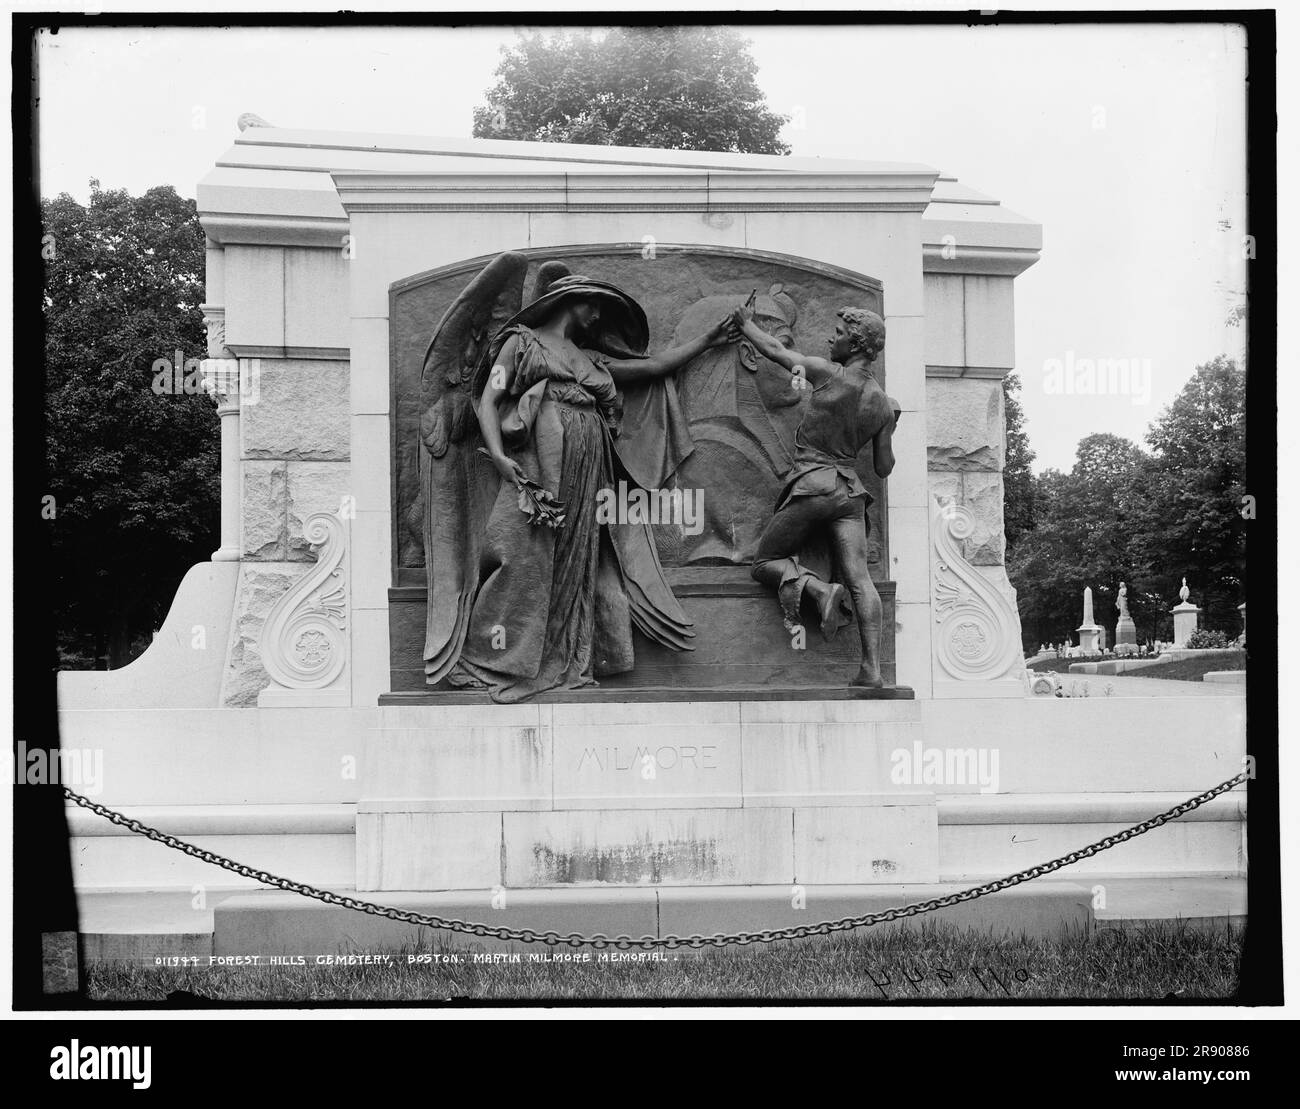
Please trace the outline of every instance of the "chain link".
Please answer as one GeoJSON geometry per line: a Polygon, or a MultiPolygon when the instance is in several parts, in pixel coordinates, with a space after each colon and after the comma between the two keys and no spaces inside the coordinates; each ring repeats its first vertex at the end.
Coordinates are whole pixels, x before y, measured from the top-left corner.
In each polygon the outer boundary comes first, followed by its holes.
{"type": "Polygon", "coordinates": [[[740,946],[828,934],[913,917],[974,900],[1049,874],[1127,841],[1181,817],[1249,779],[1249,770],[1242,773],[1156,816],[1051,861],[1033,866],[1004,878],[955,893],[869,914],[808,925],[731,934],[676,936],[610,936],[515,929],[435,916],[378,904],[279,877],[196,846],[97,803],[63,786],[64,795],[76,804],[120,826],[200,860],[261,883],[344,908],[407,923],[473,936],[556,946],[631,949],[667,949],[740,946]]]}

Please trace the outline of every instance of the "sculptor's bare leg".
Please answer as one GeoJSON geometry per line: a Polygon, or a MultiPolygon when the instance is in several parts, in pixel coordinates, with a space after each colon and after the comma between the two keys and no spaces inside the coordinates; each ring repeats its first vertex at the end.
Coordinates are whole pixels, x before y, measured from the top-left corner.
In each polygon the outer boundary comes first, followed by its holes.
{"type": "Polygon", "coordinates": [[[878,593],[870,576],[868,545],[863,510],[835,520],[829,524],[840,568],[840,575],[847,583],[855,604],[863,660],[859,672],[850,684],[855,686],[880,687],[884,684],[879,665],[879,649],[883,620],[883,607],[878,593]]]}
{"type": "Polygon", "coordinates": [[[759,539],[751,572],[753,579],[777,591],[787,632],[792,631],[801,623],[799,604],[803,590],[807,589],[820,608],[823,635],[831,635],[842,620],[839,613],[843,589],[837,584],[824,582],[798,565],[797,556],[814,528],[825,523],[829,508],[823,496],[795,497],[774,514],[759,539]]]}

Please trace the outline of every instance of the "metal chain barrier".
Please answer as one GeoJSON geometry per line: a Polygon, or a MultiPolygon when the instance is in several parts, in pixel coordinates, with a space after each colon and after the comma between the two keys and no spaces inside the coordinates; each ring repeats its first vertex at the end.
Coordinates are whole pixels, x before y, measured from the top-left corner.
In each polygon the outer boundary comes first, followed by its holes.
{"type": "Polygon", "coordinates": [[[63,786],[64,795],[76,804],[140,835],[257,882],[344,908],[398,921],[472,936],[559,946],[628,949],[666,949],[741,946],[847,931],[920,915],[987,896],[1045,875],[1095,855],[1181,817],[1249,779],[1250,771],[1243,771],[1232,778],[1156,816],[1054,860],[1025,869],[1010,876],[952,894],[870,914],[814,924],[752,932],[706,936],[608,936],[508,928],[446,918],[385,906],[286,879],[232,860],[179,839],[97,803],[63,786]]]}

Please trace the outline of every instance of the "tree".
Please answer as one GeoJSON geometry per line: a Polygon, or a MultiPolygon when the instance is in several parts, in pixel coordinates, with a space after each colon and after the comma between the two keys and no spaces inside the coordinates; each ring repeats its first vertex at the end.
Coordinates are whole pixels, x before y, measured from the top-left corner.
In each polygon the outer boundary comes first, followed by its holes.
{"type": "Polygon", "coordinates": [[[587,29],[523,35],[515,46],[505,48],[484,106],[474,108],[474,137],[787,155],[790,149],[778,135],[788,117],[771,112],[759,87],[748,41],[732,27],[619,27],[600,33],[587,29]]]}
{"type": "Polygon", "coordinates": [[[1111,434],[1093,434],[1079,442],[1074,466],[1067,475],[1051,469],[1035,479],[1033,496],[1037,515],[1035,528],[1023,534],[1018,545],[1008,553],[1008,576],[1017,590],[1025,649],[1075,636],[1082,613],[1082,596],[1085,586],[1094,590],[1094,619],[1113,633],[1118,614],[1114,606],[1120,580],[1129,584],[1129,608],[1143,638],[1155,635],[1155,603],[1144,586],[1130,542],[1136,509],[1135,491],[1142,479],[1147,456],[1133,443],[1111,434]]]}
{"type": "Polygon", "coordinates": [[[1182,576],[1186,576],[1195,602],[1202,608],[1201,626],[1235,636],[1240,630],[1239,605],[1245,571],[1246,520],[1241,516],[1246,488],[1245,421],[1245,374],[1229,359],[1221,357],[1198,367],[1177,398],[1154,420],[1145,437],[1150,453],[1115,435],[1094,434],[1079,442],[1074,468],[1067,474],[1050,470],[1033,480],[1034,524],[1008,552],[1008,574],[1017,592],[1026,649],[1061,640],[1078,626],[1082,588],[1093,588],[1095,620],[1113,631],[1115,592],[1120,580],[1127,582],[1129,607],[1140,639],[1169,638],[1172,633],[1171,607],[1176,603],[1182,576]]]}
{"type": "Polygon", "coordinates": [[[1246,491],[1245,374],[1233,360],[1221,356],[1198,367],[1175,400],[1156,418],[1146,437],[1153,454],[1144,479],[1141,526],[1135,532],[1135,548],[1152,582],[1170,607],[1175,601],[1182,576],[1186,576],[1194,600],[1202,609],[1201,626],[1236,635],[1241,629],[1236,607],[1241,601],[1245,568],[1247,522],[1241,514],[1246,491]]]}
{"type": "Polygon", "coordinates": [[[219,505],[219,434],[214,400],[203,392],[155,392],[155,361],[204,357],[205,338],[200,307],[204,285],[204,236],[193,201],[182,199],[171,186],[158,186],[133,199],[125,190],[104,191],[93,180],[90,204],[84,207],[68,194],[42,201],[47,422],[46,447],[50,485],[46,503],[59,595],[60,638],[64,662],[85,667],[107,654],[110,667],[129,662],[133,642],[159,626],[184,571],[208,556],[215,545],[219,505]]]}
{"type": "Polygon", "coordinates": [[[1006,431],[1006,455],[1003,473],[1004,491],[1004,526],[1007,548],[1011,549],[1023,533],[1034,527],[1034,486],[1031,464],[1036,456],[1029,444],[1027,433],[1024,429],[1024,414],[1019,399],[1020,382],[1018,376],[1013,373],[1005,376],[1002,380],[1006,431]]]}

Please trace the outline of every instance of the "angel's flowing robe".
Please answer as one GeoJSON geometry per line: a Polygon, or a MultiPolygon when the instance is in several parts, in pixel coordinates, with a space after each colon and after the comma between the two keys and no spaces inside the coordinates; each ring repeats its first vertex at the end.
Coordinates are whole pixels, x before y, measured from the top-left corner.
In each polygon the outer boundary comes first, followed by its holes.
{"type": "Polygon", "coordinates": [[[495,701],[515,701],[552,689],[572,689],[593,683],[597,676],[624,672],[634,667],[633,625],[654,640],[677,649],[690,649],[691,626],[664,578],[649,525],[606,520],[598,510],[599,494],[621,480],[650,485],[665,480],[690,441],[671,394],[654,388],[637,390],[622,419],[628,434],[619,439],[620,397],[601,353],[558,350],[525,326],[510,328],[518,340],[509,399],[500,408],[504,448],[528,476],[563,503],[564,521],[557,529],[532,522],[520,508],[518,492],[511,483],[499,482],[479,551],[477,586],[457,669],[488,686],[495,701]]]}

